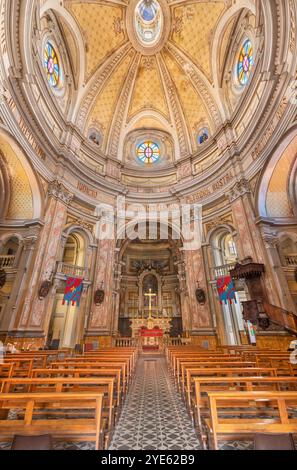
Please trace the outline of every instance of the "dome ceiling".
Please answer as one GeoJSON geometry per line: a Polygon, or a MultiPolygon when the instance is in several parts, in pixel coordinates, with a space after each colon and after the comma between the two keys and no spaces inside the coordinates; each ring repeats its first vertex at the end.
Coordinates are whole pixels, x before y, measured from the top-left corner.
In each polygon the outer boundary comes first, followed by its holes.
{"type": "Polygon", "coordinates": [[[78,89],[78,98],[74,112],[73,120],[86,137],[90,128],[97,128],[102,136],[101,150],[107,154],[121,159],[125,137],[130,132],[139,129],[156,129],[163,130],[170,134],[177,144],[179,158],[196,152],[198,147],[197,132],[202,128],[208,128],[212,134],[225,120],[224,111],[216,92],[213,64],[213,44],[217,29],[224,23],[221,33],[223,37],[220,54],[216,59],[218,71],[222,66],[222,57],[234,28],[239,9],[230,14],[227,9],[234,8],[233,2],[216,0],[210,1],[125,0],[89,1],[67,0],[57,16],[73,65],[74,75],[78,74],[84,62],[83,79],[84,86],[78,89]],[[86,54],[79,66],[78,49],[73,46],[80,41],[86,54]],[[79,39],[70,29],[69,23],[74,20],[79,29],[79,39]]]}

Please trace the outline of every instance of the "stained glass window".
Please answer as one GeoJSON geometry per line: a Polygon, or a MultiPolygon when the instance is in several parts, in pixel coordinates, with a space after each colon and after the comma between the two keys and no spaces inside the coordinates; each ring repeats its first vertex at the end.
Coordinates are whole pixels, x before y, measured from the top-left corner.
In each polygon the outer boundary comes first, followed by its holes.
{"type": "Polygon", "coordinates": [[[250,75],[251,69],[254,63],[253,48],[251,41],[248,38],[244,43],[240,52],[237,68],[238,79],[241,85],[246,85],[248,81],[250,75]]]}
{"type": "Polygon", "coordinates": [[[207,129],[205,128],[201,130],[200,130],[197,137],[198,143],[200,145],[201,145],[209,139],[209,133],[207,129]]]}
{"type": "Polygon", "coordinates": [[[160,157],[160,150],[159,145],[151,141],[145,141],[140,144],[137,148],[137,156],[140,161],[146,164],[152,164],[158,161],[160,157]]]}
{"type": "Polygon", "coordinates": [[[59,85],[60,77],[60,69],[59,60],[56,52],[54,46],[49,42],[48,41],[44,49],[44,67],[47,74],[47,78],[50,85],[55,88],[59,85]]]}

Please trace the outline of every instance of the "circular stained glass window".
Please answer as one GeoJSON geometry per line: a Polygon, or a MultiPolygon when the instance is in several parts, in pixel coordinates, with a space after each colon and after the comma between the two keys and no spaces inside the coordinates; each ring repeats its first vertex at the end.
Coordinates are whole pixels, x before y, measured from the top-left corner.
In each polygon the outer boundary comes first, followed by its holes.
{"type": "Polygon", "coordinates": [[[152,164],[158,161],[160,157],[160,150],[159,145],[151,141],[145,141],[140,144],[137,148],[137,158],[143,163],[148,164],[146,165],[152,164]]]}
{"type": "Polygon", "coordinates": [[[237,68],[237,71],[238,79],[241,85],[246,85],[248,81],[250,75],[251,69],[254,63],[253,51],[253,47],[251,42],[248,38],[244,43],[240,52],[237,68]]]}
{"type": "Polygon", "coordinates": [[[47,74],[47,78],[50,85],[54,88],[55,88],[59,85],[60,77],[60,68],[58,56],[52,44],[48,42],[47,43],[44,49],[44,67],[47,74]]]}

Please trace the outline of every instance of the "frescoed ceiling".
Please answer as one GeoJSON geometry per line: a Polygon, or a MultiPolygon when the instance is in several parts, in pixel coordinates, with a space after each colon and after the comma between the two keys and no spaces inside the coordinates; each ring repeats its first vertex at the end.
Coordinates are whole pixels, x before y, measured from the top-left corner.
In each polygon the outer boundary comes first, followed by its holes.
{"type": "MultiPolygon", "coordinates": [[[[237,15],[231,15],[227,23],[225,19],[234,2],[223,0],[140,0],[65,0],[63,4],[66,14],[64,19],[60,18],[59,25],[66,38],[70,37],[69,28],[65,19],[70,14],[78,28],[85,53],[84,90],[80,94],[81,101],[77,107],[76,124],[86,136],[89,128],[98,127],[103,135],[102,150],[107,154],[119,147],[119,143],[125,134],[125,129],[136,129],[138,121],[140,126],[156,125],[156,129],[171,128],[178,139],[186,143],[181,151],[181,155],[194,153],[197,148],[197,133],[199,128],[206,127],[213,133],[220,125],[222,120],[214,91],[213,50],[213,42],[218,25],[224,20],[226,25],[223,31],[218,58],[218,71],[222,68],[221,59],[225,52],[237,15]],[[142,25],[138,9],[141,2],[145,20],[142,25]]],[[[68,49],[72,63],[77,64],[78,60],[72,41],[68,41],[68,49]]]]}

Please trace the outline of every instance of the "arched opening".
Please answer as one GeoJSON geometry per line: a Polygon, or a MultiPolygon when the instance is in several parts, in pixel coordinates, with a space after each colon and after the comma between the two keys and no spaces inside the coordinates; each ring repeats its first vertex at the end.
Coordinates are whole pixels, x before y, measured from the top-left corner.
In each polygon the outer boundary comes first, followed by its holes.
{"type": "Polygon", "coordinates": [[[179,289],[180,281],[178,275],[179,245],[180,241],[171,239],[163,240],[158,232],[158,238],[143,240],[124,241],[120,261],[122,268],[120,286],[119,313],[118,331],[121,336],[139,337],[139,331],[142,326],[146,327],[151,318],[151,328],[158,327],[163,331],[165,337],[175,337],[182,334],[182,313],[179,289]]]}
{"type": "Polygon", "coordinates": [[[72,277],[77,278],[84,277],[86,256],[86,244],[85,239],[79,232],[75,232],[68,235],[65,245],[61,263],[59,263],[60,268],[57,274],[61,279],[57,289],[53,306],[53,311],[49,327],[48,338],[48,342],[52,347],[67,348],[73,348],[80,340],[80,324],[79,320],[81,313],[80,306],[63,303],[64,294],[67,278],[72,277]]]}
{"type": "Polygon", "coordinates": [[[279,255],[283,269],[284,275],[287,282],[289,291],[292,297],[294,303],[297,308],[297,236],[294,234],[286,234],[281,236],[277,247],[279,255]]]}
{"type": "MultiPolygon", "coordinates": [[[[231,231],[224,227],[221,227],[212,234],[210,241],[214,283],[216,284],[218,280],[229,275],[238,260],[236,242],[234,236],[231,231]]],[[[220,304],[223,319],[225,334],[225,338],[228,344],[232,345],[241,344],[241,333],[244,332],[244,324],[242,314],[242,309],[241,302],[246,301],[247,297],[246,291],[243,283],[235,282],[235,298],[236,302],[220,304]]]]}

